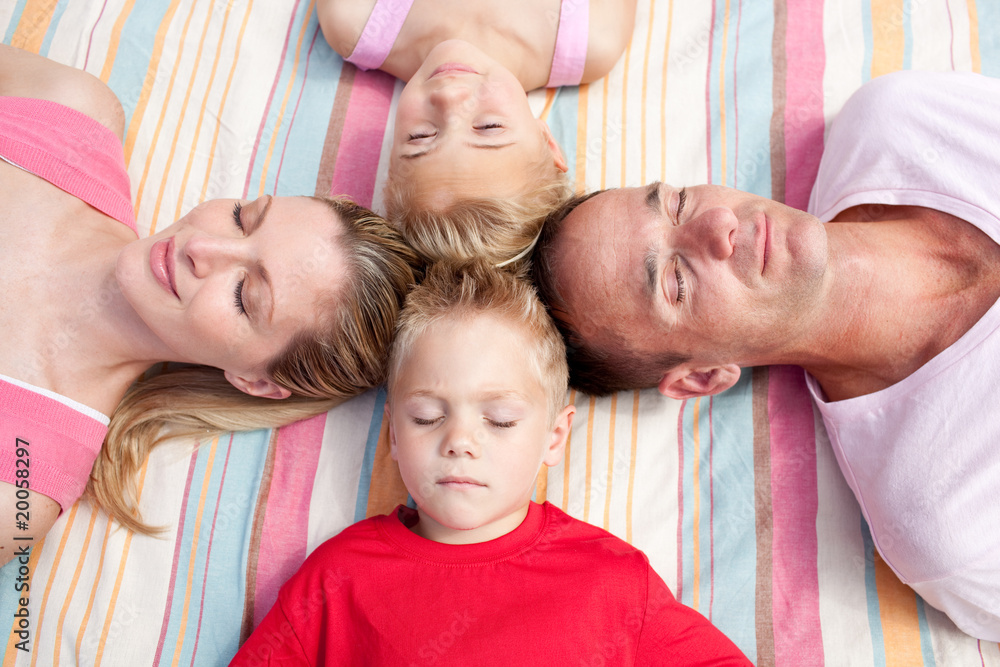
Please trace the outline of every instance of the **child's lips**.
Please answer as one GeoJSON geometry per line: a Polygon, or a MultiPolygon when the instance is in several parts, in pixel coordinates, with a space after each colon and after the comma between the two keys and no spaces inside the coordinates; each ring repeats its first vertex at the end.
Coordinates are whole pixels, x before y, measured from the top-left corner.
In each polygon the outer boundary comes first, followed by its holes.
{"type": "Polygon", "coordinates": [[[486,485],[479,481],[469,477],[459,476],[448,476],[438,480],[437,484],[457,489],[485,487],[486,485]]]}
{"type": "Polygon", "coordinates": [[[444,63],[433,71],[429,78],[434,78],[440,75],[449,75],[466,73],[479,74],[476,70],[469,66],[461,63],[444,63]]]}

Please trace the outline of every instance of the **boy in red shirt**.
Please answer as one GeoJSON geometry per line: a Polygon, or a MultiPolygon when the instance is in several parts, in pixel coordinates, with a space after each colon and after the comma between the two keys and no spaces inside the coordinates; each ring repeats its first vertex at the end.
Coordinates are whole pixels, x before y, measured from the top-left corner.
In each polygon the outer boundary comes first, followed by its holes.
{"type": "Polygon", "coordinates": [[[401,506],[391,514],[360,521],[317,548],[281,590],[278,601],[234,659],[236,665],[669,665],[750,665],[739,649],[701,615],[677,602],[641,552],[605,531],[570,517],[550,504],[530,501],[541,465],[554,466],[562,457],[575,407],[565,405],[567,370],[563,342],[531,286],[509,274],[475,265],[457,269],[432,267],[425,282],[409,295],[391,355],[386,409],[392,453],[417,509],[401,506]]]}

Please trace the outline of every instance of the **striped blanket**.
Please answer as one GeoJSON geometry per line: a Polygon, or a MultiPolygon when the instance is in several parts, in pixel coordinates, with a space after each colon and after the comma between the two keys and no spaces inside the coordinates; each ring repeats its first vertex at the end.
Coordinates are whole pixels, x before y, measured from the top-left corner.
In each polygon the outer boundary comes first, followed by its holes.
{"type": "MultiPolygon", "coordinates": [[[[747,370],[736,387],[717,397],[677,402],[650,391],[624,393],[601,400],[571,393],[578,411],[564,463],[540,476],[536,494],[640,547],[680,600],[706,614],[759,665],[1000,665],[1000,646],[968,638],[896,579],[875,551],[861,513],[839,471],[798,369],[776,367],[747,370]]],[[[279,430],[232,434],[207,442],[161,446],[141,472],[141,504],[147,519],[166,528],[156,539],[116,529],[84,502],[65,512],[22,570],[16,562],[0,570],[0,619],[12,629],[1,660],[6,665],[224,665],[273,603],[280,585],[318,544],[355,521],[408,500],[388,451],[382,416],[385,391],[373,390],[323,415],[279,430]]],[[[1000,4],[993,0],[707,0],[639,0],[635,36],[611,75],[588,86],[532,93],[532,109],[547,120],[566,155],[579,190],[655,181],[731,185],[804,207],[823,147],[825,126],[852,92],[868,79],[897,69],[972,70],[1000,77],[1000,4]]],[[[401,84],[390,76],[346,66],[323,40],[311,0],[8,0],[0,4],[2,41],[86,69],[106,81],[121,99],[128,119],[125,146],[140,235],[164,227],[205,198],[342,192],[379,209],[386,170],[390,123],[401,84]]]]}

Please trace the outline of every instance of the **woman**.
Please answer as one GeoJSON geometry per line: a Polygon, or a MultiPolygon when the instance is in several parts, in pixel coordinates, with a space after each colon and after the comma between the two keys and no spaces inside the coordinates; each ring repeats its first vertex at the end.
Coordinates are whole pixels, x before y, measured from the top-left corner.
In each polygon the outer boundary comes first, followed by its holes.
{"type": "Polygon", "coordinates": [[[321,0],[316,9],[326,39],[342,57],[362,68],[379,68],[408,82],[399,98],[385,199],[387,214],[415,248],[429,260],[463,260],[481,256],[499,265],[516,261],[526,254],[545,215],[569,194],[566,160],[544,121],[533,118],[525,90],[587,83],[605,76],[618,60],[630,40],[634,24],[635,0],[510,0],[429,2],[406,0],[321,0]]]}
{"type": "Polygon", "coordinates": [[[280,425],[316,414],[382,380],[385,354],[403,295],[415,278],[417,257],[385,223],[363,208],[341,200],[270,197],[208,201],[154,236],[137,240],[122,155],[123,110],[111,90],[89,74],[7,46],[0,48],[0,139],[0,243],[7,252],[0,262],[0,281],[7,297],[0,306],[0,435],[0,522],[13,528],[0,532],[0,562],[9,561],[17,547],[41,538],[89,482],[92,498],[127,528],[150,532],[138,517],[133,479],[164,424],[176,425],[170,435],[280,425]],[[128,387],[150,366],[162,360],[192,365],[128,387]]]}

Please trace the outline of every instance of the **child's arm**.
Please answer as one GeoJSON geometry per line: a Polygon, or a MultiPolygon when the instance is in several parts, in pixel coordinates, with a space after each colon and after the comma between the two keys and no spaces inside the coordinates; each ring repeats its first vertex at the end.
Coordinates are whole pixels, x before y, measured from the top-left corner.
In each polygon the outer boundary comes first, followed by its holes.
{"type": "Polygon", "coordinates": [[[589,83],[602,78],[613,69],[631,40],[635,24],[636,0],[590,0],[590,14],[587,59],[581,83],[589,83]]]}
{"type": "Polygon", "coordinates": [[[292,625],[283,610],[279,599],[261,623],[242,646],[230,664],[230,667],[276,667],[309,666],[313,664],[305,653],[292,625]]]}
{"type": "Polygon", "coordinates": [[[648,571],[648,588],[646,612],[640,634],[635,665],[640,666],[661,664],[724,667],[736,666],[743,667],[753,665],[734,643],[699,613],[677,601],[661,578],[649,566],[648,571]]]}

